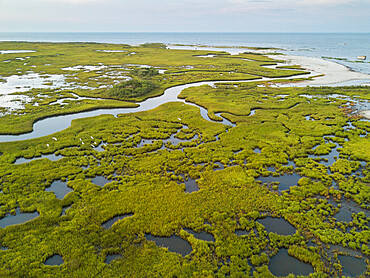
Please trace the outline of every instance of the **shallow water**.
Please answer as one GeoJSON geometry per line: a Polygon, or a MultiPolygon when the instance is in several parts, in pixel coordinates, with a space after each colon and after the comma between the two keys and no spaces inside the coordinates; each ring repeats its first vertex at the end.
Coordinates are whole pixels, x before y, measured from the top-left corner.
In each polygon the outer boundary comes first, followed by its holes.
{"type": "Polygon", "coordinates": [[[103,176],[98,176],[94,177],[91,181],[93,181],[91,182],[97,185],[102,187],[106,184],[111,182],[113,181],[109,180],[103,176]]]}
{"type": "Polygon", "coordinates": [[[255,148],[254,150],[253,148],[253,152],[257,154],[261,153],[261,149],[257,148],[255,148]]]}
{"type": "Polygon", "coordinates": [[[211,234],[204,231],[198,232],[192,231],[194,230],[187,228],[182,229],[189,233],[193,235],[195,238],[206,241],[210,241],[214,242],[215,240],[214,236],[211,234]]]}
{"type": "Polygon", "coordinates": [[[238,236],[242,236],[247,235],[250,233],[245,230],[241,229],[237,229],[235,232],[235,234],[238,236]]]}
{"type": "Polygon", "coordinates": [[[186,188],[185,192],[188,193],[199,191],[199,188],[196,182],[196,180],[189,178],[188,179],[184,181],[186,188]]]}
{"type": "Polygon", "coordinates": [[[117,259],[122,257],[122,255],[118,254],[110,254],[106,256],[105,263],[108,264],[109,264],[113,261],[117,259]]]}
{"type": "Polygon", "coordinates": [[[145,236],[147,240],[151,241],[155,241],[156,245],[159,246],[166,247],[171,252],[175,252],[181,254],[182,256],[186,256],[192,252],[192,248],[190,244],[185,240],[184,240],[179,237],[174,235],[170,237],[166,237],[154,236],[150,234],[146,234],[145,236]]]}
{"type": "Polygon", "coordinates": [[[62,256],[58,254],[56,254],[51,257],[50,257],[45,261],[45,265],[54,266],[59,266],[63,264],[64,262],[64,261],[62,256]]]}
{"type": "Polygon", "coordinates": [[[53,192],[58,199],[64,199],[65,196],[69,193],[73,191],[73,189],[67,186],[67,181],[64,182],[60,180],[56,180],[58,181],[54,181],[50,186],[45,189],[45,191],[49,192],[53,192]]]}
{"type": "Polygon", "coordinates": [[[262,176],[255,179],[262,182],[262,183],[266,183],[279,182],[279,186],[278,191],[280,192],[284,190],[288,190],[291,186],[295,186],[298,185],[298,181],[303,177],[295,173],[292,174],[283,174],[282,176],[274,177],[275,176],[262,177],[262,176]]]}
{"type": "Polygon", "coordinates": [[[50,160],[51,161],[56,161],[64,157],[60,155],[51,154],[47,154],[49,155],[43,155],[40,157],[36,157],[28,159],[26,158],[19,158],[13,163],[15,164],[19,164],[28,163],[32,161],[38,160],[46,158],[50,160]]]}
{"type": "Polygon", "coordinates": [[[288,254],[288,250],[282,247],[274,257],[270,259],[269,265],[268,267],[272,274],[276,276],[286,276],[290,274],[299,275],[308,275],[314,272],[313,267],[309,264],[302,262],[288,254]]]}
{"type": "Polygon", "coordinates": [[[343,275],[351,277],[356,277],[362,274],[366,271],[366,264],[364,260],[359,258],[357,258],[350,256],[338,255],[338,258],[340,262],[343,267],[342,272],[343,270],[343,275]]]}
{"type": "MultiPolygon", "coordinates": [[[[0,142],[4,142],[17,141],[37,138],[55,133],[56,132],[63,130],[69,127],[72,120],[77,119],[91,117],[104,114],[108,114],[116,116],[119,114],[125,114],[150,110],[155,108],[165,103],[172,102],[182,102],[199,108],[203,118],[208,121],[215,122],[209,118],[208,111],[204,108],[192,103],[187,102],[184,100],[177,97],[185,88],[196,87],[206,85],[212,86],[216,83],[245,82],[253,82],[257,80],[232,80],[234,81],[215,81],[199,82],[176,86],[166,89],[163,95],[156,97],[150,98],[140,103],[139,102],[139,107],[133,108],[105,109],[101,109],[69,115],[59,116],[49,118],[38,121],[33,126],[33,131],[29,133],[20,135],[0,135],[0,142]]],[[[232,126],[236,125],[224,118],[223,119],[222,123],[232,126]]],[[[263,78],[258,80],[274,80],[274,78],[263,78]]]]}
{"type": "Polygon", "coordinates": [[[103,223],[102,222],[102,227],[106,229],[107,229],[111,228],[114,224],[120,220],[125,219],[125,218],[133,216],[135,214],[124,214],[122,215],[118,215],[107,221],[103,223]]]}
{"type": "Polygon", "coordinates": [[[33,219],[38,217],[39,215],[40,214],[36,211],[32,213],[21,213],[19,209],[20,208],[16,209],[16,215],[7,214],[4,218],[0,219],[0,228],[4,228],[11,225],[22,224],[33,219]]]}
{"type": "Polygon", "coordinates": [[[66,211],[71,208],[72,205],[68,205],[70,206],[66,206],[62,208],[62,211],[61,216],[66,215],[66,211]]]}
{"type": "Polygon", "coordinates": [[[289,222],[282,218],[267,217],[262,219],[258,219],[257,222],[263,225],[268,233],[272,232],[277,234],[286,236],[287,235],[293,235],[296,231],[295,227],[290,224],[289,222]]]}

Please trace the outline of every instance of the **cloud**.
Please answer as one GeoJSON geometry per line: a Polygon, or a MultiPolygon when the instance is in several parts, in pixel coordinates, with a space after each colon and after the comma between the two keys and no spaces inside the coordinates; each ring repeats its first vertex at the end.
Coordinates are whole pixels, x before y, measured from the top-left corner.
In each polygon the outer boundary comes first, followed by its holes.
{"type": "Polygon", "coordinates": [[[61,3],[78,4],[82,4],[94,2],[104,2],[104,0],[40,0],[40,2],[57,3],[61,3]]]}
{"type": "Polygon", "coordinates": [[[346,4],[357,2],[359,1],[353,0],[303,0],[298,2],[299,4],[299,2],[304,5],[315,6],[333,5],[346,4]]]}

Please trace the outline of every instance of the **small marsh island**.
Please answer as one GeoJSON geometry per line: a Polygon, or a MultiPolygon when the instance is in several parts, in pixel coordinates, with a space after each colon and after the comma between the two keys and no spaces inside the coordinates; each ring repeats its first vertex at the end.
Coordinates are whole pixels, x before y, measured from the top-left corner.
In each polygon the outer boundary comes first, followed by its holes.
{"type": "MultiPolygon", "coordinates": [[[[150,43],[134,46],[123,44],[0,42],[0,277],[320,277],[370,277],[370,119],[370,86],[330,86],[330,83],[348,69],[338,69],[336,74],[323,76],[308,66],[289,62],[277,49],[236,48],[230,53],[224,49],[150,43]]],[[[366,79],[364,74],[353,78],[366,79]]]]}

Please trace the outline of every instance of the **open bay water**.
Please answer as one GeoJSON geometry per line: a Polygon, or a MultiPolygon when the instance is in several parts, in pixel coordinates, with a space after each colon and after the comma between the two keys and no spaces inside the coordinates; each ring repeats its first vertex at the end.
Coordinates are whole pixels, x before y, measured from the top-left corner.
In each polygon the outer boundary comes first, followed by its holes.
{"type": "Polygon", "coordinates": [[[344,65],[355,71],[370,74],[370,33],[164,33],[70,33],[0,33],[0,41],[18,41],[41,42],[94,42],[98,43],[131,44],[136,45],[146,43],[151,43],[158,42],[168,44],[202,45],[215,46],[236,46],[259,47],[270,47],[282,49],[278,51],[290,55],[295,55],[320,58],[325,57],[330,57],[335,59],[328,59],[344,65]],[[357,56],[367,55],[367,60],[363,61],[358,61],[357,56]]]}

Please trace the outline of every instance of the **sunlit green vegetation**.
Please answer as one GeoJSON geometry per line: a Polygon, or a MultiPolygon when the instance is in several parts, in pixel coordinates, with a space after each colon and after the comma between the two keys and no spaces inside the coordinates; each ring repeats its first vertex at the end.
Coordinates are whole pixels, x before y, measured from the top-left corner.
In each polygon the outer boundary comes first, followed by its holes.
{"type": "MultiPolygon", "coordinates": [[[[336,88],[281,88],[259,87],[263,82],[219,84],[214,87],[205,86],[183,90],[180,97],[206,108],[213,122],[202,119],[198,108],[178,102],[164,104],[154,110],[115,117],[110,115],[74,120],[69,128],[49,136],[25,141],[0,143],[0,216],[5,216],[19,208],[24,212],[38,211],[41,216],[29,222],[0,229],[0,246],[9,248],[0,252],[0,275],[6,277],[247,277],[272,277],[267,264],[280,248],[287,248],[290,255],[313,266],[316,272],[310,277],[341,277],[340,266],[328,249],[333,244],[358,252],[366,261],[368,269],[364,276],[369,275],[370,235],[368,214],[370,198],[369,137],[370,123],[348,115],[339,107],[346,105],[347,100],[323,97],[332,94],[340,94],[370,100],[369,89],[360,87],[336,88]],[[191,244],[193,252],[185,257],[162,248],[145,239],[145,233],[160,236],[177,235],[191,244]],[[297,185],[282,193],[270,185],[263,185],[255,179],[261,176],[277,175],[294,172],[302,176],[297,185]],[[284,236],[268,232],[256,220],[265,216],[282,217],[296,228],[294,235],[284,236]],[[54,180],[66,180],[72,191],[61,201],[45,190],[54,180]],[[336,222],[336,215],[347,201],[353,202],[354,210],[350,222],[336,222]],[[214,242],[203,241],[186,232],[184,228],[211,233],[215,238],[214,242]],[[35,158],[49,154],[61,155],[59,160],[53,162],[45,158],[22,164],[14,164],[17,158],[35,158]],[[318,157],[330,154],[337,142],[340,156],[329,167],[318,157]],[[61,267],[44,265],[45,260],[53,254],[62,254],[64,263],[61,267]],[[186,194],[183,176],[197,181],[199,191],[186,194]],[[114,224],[109,230],[100,225],[117,215],[134,214],[114,224]],[[102,187],[90,182],[94,176],[103,176],[112,181],[102,187]],[[175,145],[163,142],[172,136],[189,140],[175,145]],[[123,256],[109,264],[104,263],[107,254],[119,254],[123,256]],[[233,127],[221,124],[219,114],[237,125],[233,127]],[[154,142],[137,147],[144,138],[154,142]],[[350,120],[356,129],[344,129],[350,120]],[[246,235],[238,236],[235,230],[246,230],[246,235]],[[71,205],[64,216],[61,209],[71,205]],[[102,143],[104,148],[100,152],[95,148],[102,143]]],[[[41,64],[40,54],[63,53],[62,57],[49,58],[55,73],[59,73],[60,67],[97,64],[140,63],[168,69],[169,73],[157,74],[151,70],[128,70],[123,73],[142,81],[157,82],[158,86],[148,96],[163,93],[163,89],[175,84],[216,79],[253,79],[258,71],[265,71],[266,76],[283,76],[288,72],[259,67],[259,61],[269,58],[259,55],[255,63],[221,53],[218,58],[195,58],[195,51],[168,51],[160,45],[141,47],[87,44],[20,44],[3,43],[1,49],[35,49],[34,62],[41,64]],[[238,72],[223,77],[217,69],[208,69],[211,64],[223,71],[232,68],[238,72]],[[103,53],[95,49],[128,50],[121,53],[103,53]],[[191,64],[195,69],[180,68],[191,64]]],[[[25,93],[36,97],[40,106],[26,105],[25,115],[7,115],[0,123],[4,128],[18,122],[17,130],[28,130],[39,116],[83,111],[89,107],[118,107],[134,105],[120,100],[83,100],[72,102],[64,108],[49,105],[53,101],[78,94],[104,97],[109,90],[97,89],[89,91],[76,89],[69,91],[35,90],[25,93]],[[47,98],[37,96],[41,91],[47,98]]]]}
{"type": "Polygon", "coordinates": [[[108,96],[113,97],[124,99],[134,98],[146,95],[152,91],[156,88],[155,84],[147,80],[145,80],[131,79],[131,80],[120,83],[122,84],[114,85],[113,88],[109,91],[108,96]]]}

